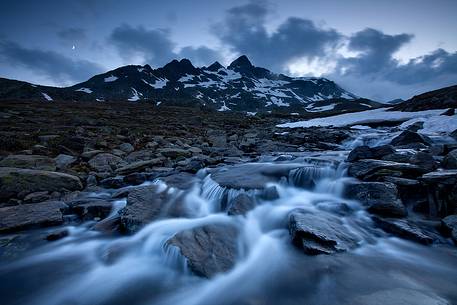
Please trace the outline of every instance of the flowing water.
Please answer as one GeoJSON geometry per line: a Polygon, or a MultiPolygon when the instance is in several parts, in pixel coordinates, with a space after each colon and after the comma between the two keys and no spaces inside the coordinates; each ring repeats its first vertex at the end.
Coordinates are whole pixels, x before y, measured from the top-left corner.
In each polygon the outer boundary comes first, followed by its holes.
{"type": "MultiPolygon", "coordinates": [[[[199,181],[184,194],[188,217],[156,220],[132,236],[109,237],[93,231],[84,225],[69,227],[69,236],[28,253],[22,258],[0,264],[0,304],[73,305],[115,305],[158,304],[162,305],[231,304],[349,304],[395,304],[434,305],[457,304],[457,248],[449,245],[425,246],[389,236],[374,226],[369,216],[359,203],[342,198],[344,184],[349,178],[345,177],[344,153],[331,152],[318,155],[306,155],[292,161],[273,162],[272,156],[261,159],[262,166],[299,161],[303,166],[294,170],[274,184],[280,197],[273,200],[258,200],[256,207],[244,216],[228,216],[222,208],[222,198],[233,198],[244,190],[227,189],[218,185],[204,169],[198,175],[199,181]],[[198,277],[189,270],[185,259],[177,248],[166,243],[176,233],[207,224],[231,224],[239,229],[237,262],[231,270],[209,279],[198,277]],[[288,214],[298,208],[329,220],[337,217],[358,240],[358,246],[351,251],[332,255],[307,256],[292,244],[287,226],[288,214]]],[[[162,183],[156,181],[164,192],[169,192],[171,196],[183,196],[182,191],[168,188],[162,183]]],[[[114,206],[113,215],[125,205],[125,200],[118,200],[114,206]]],[[[364,141],[371,137],[366,135],[355,141],[364,141]]],[[[257,195],[257,190],[249,190],[252,196],[257,195]]]]}

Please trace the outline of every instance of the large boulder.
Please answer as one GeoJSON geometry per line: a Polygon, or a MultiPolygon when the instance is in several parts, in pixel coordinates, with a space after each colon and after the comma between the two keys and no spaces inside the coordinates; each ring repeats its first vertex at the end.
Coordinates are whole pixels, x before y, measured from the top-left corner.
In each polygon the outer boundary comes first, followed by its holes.
{"type": "Polygon", "coordinates": [[[453,150],[447,154],[443,161],[443,167],[447,169],[457,169],[457,149],[453,150]]]}
{"type": "Polygon", "coordinates": [[[33,204],[26,204],[0,208],[0,233],[9,232],[32,228],[59,225],[63,223],[63,215],[62,211],[68,207],[63,202],[57,201],[48,201],[50,202],[45,202],[33,204]]]}
{"type": "Polygon", "coordinates": [[[107,217],[110,213],[112,209],[112,203],[106,200],[98,198],[82,198],[84,199],[79,199],[68,202],[68,204],[72,211],[82,219],[85,220],[92,220],[95,218],[103,219],[107,217]]]}
{"type": "Polygon", "coordinates": [[[208,130],[207,133],[207,139],[210,144],[215,147],[225,147],[227,144],[227,136],[225,132],[226,131],[218,130],[208,130]]]}
{"type": "Polygon", "coordinates": [[[83,186],[79,178],[75,176],[63,173],[38,170],[23,169],[2,167],[0,170],[0,199],[8,199],[12,197],[16,197],[19,193],[26,195],[30,193],[42,191],[47,191],[51,192],[55,191],[60,192],[81,190],[83,186]]]}
{"type": "Polygon", "coordinates": [[[379,160],[365,159],[367,160],[360,160],[351,164],[348,169],[348,175],[354,177],[365,180],[374,180],[380,177],[385,176],[399,176],[407,178],[415,178],[427,172],[426,170],[416,165],[405,163],[401,163],[389,161],[379,160]]]}
{"type": "Polygon", "coordinates": [[[425,187],[428,193],[429,211],[432,216],[439,216],[444,217],[451,214],[455,214],[457,211],[457,170],[441,170],[428,173],[419,178],[419,179],[425,187]]]}
{"type": "Polygon", "coordinates": [[[117,169],[120,165],[122,161],[123,160],[119,157],[109,153],[100,153],[91,158],[88,162],[89,166],[94,170],[98,172],[112,172],[117,169]]]}
{"type": "Polygon", "coordinates": [[[168,241],[168,245],[177,246],[181,253],[187,260],[189,268],[197,275],[209,278],[214,276],[219,273],[228,271],[235,265],[238,249],[237,241],[238,231],[235,227],[230,225],[214,224],[183,231],[175,235],[168,241]]]}
{"type": "Polygon", "coordinates": [[[10,155],[0,161],[0,167],[10,167],[17,168],[32,169],[52,171],[56,171],[56,163],[53,159],[46,156],[36,155],[10,155]]]}
{"type": "Polygon", "coordinates": [[[395,146],[402,146],[416,143],[420,143],[428,146],[432,144],[433,143],[431,139],[425,136],[415,132],[407,130],[406,130],[396,137],[392,139],[391,144],[395,146]]]}
{"type": "Polygon", "coordinates": [[[397,217],[402,217],[407,215],[406,209],[399,197],[397,188],[393,183],[373,182],[354,182],[346,184],[345,195],[347,198],[357,200],[366,206],[368,211],[374,214],[397,217]]]}
{"type": "Polygon", "coordinates": [[[311,255],[326,254],[330,254],[349,250],[356,247],[358,241],[356,237],[347,230],[339,218],[328,215],[326,217],[305,212],[300,210],[295,210],[289,216],[289,230],[293,243],[307,254],[311,255]]]}

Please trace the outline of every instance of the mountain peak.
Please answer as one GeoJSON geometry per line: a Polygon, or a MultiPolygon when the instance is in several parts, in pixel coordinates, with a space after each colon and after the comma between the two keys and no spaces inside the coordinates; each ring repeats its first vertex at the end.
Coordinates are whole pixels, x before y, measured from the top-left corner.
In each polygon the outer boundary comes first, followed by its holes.
{"type": "Polygon", "coordinates": [[[217,61],[215,62],[209,66],[208,66],[207,70],[212,71],[217,71],[222,68],[224,67],[217,61]]]}
{"type": "Polygon", "coordinates": [[[229,66],[229,68],[233,69],[234,68],[249,68],[253,67],[253,66],[246,55],[242,55],[232,62],[229,66]]]}
{"type": "Polygon", "coordinates": [[[196,73],[198,69],[194,67],[192,63],[188,59],[184,58],[179,61],[175,59],[163,67],[163,70],[168,71],[173,74],[176,74],[177,76],[186,74],[186,73],[190,74],[194,74],[196,73]]]}

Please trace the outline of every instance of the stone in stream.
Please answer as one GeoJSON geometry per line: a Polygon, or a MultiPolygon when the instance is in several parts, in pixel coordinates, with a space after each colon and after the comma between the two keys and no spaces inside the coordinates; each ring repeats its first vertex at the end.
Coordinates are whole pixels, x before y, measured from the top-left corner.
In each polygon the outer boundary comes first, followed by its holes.
{"type": "Polygon", "coordinates": [[[294,169],[305,166],[302,164],[271,164],[261,163],[257,164],[249,163],[247,164],[239,164],[237,165],[220,167],[210,170],[211,178],[222,187],[237,189],[243,189],[247,190],[252,189],[264,189],[267,183],[274,182],[278,182],[281,178],[289,176],[289,172],[294,169]]]}
{"type": "Polygon", "coordinates": [[[228,209],[227,211],[228,215],[242,215],[246,214],[249,210],[253,209],[256,205],[254,199],[250,196],[246,194],[243,193],[237,196],[228,203],[228,209]]]}
{"type": "Polygon", "coordinates": [[[453,240],[456,245],[457,245],[457,215],[449,215],[441,220],[442,230],[443,228],[444,233],[450,236],[453,240]]]}
{"type": "Polygon", "coordinates": [[[173,159],[180,158],[186,158],[191,156],[192,154],[193,153],[189,151],[184,149],[178,148],[164,148],[156,150],[165,157],[173,159]]]}
{"type": "Polygon", "coordinates": [[[187,260],[188,265],[191,271],[200,276],[210,278],[219,273],[229,271],[235,265],[238,252],[237,238],[238,234],[237,228],[231,225],[221,224],[212,224],[180,232],[173,236],[166,244],[178,247],[181,253],[187,260]]]}
{"type": "Polygon", "coordinates": [[[366,206],[368,211],[375,214],[397,217],[402,217],[407,215],[406,209],[399,197],[397,188],[393,183],[373,182],[351,182],[346,185],[345,190],[345,196],[350,199],[354,199],[359,201],[366,206]]]}
{"type": "Polygon", "coordinates": [[[10,155],[0,161],[0,167],[7,167],[16,168],[31,169],[51,171],[56,171],[56,163],[53,159],[46,156],[36,155],[10,155]]]}
{"type": "Polygon", "coordinates": [[[120,220],[122,232],[123,231],[130,234],[136,232],[149,223],[155,220],[169,216],[176,217],[187,216],[187,211],[181,196],[175,197],[174,198],[165,191],[160,191],[158,185],[150,185],[148,186],[134,188],[129,191],[125,208],[122,209],[120,213],[121,218],[120,220]]]}
{"type": "Polygon", "coordinates": [[[25,229],[50,226],[59,225],[63,224],[63,215],[62,211],[68,209],[67,205],[60,201],[49,201],[45,202],[32,204],[26,204],[0,208],[0,233],[7,232],[11,232],[25,229]]]}
{"type": "Polygon", "coordinates": [[[127,174],[134,173],[144,170],[146,168],[162,164],[164,160],[164,158],[156,158],[152,159],[143,161],[138,161],[119,168],[116,171],[116,173],[123,175],[127,174]]]}
{"type": "Polygon", "coordinates": [[[305,212],[304,211],[296,210],[289,215],[289,230],[293,243],[307,254],[311,255],[326,254],[334,254],[332,253],[347,251],[357,246],[358,239],[348,231],[342,223],[340,219],[334,216],[327,215],[326,217],[305,212]]]}
{"type": "Polygon", "coordinates": [[[416,143],[420,143],[426,145],[426,146],[430,146],[433,142],[431,139],[425,136],[415,132],[407,130],[406,130],[396,137],[392,139],[391,144],[395,146],[400,146],[412,144],[416,143]]]}
{"type": "Polygon", "coordinates": [[[436,234],[433,234],[422,229],[418,226],[412,222],[406,219],[397,219],[387,218],[373,217],[374,222],[381,228],[386,232],[398,236],[398,237],[414,241],[420,243],[428,245],[433,243],[437,238],[436,234]]]}
{"type": "Polygon", "coordinates": [[[405,163],[401,163],[389,161],[369,159],[365,159],[350,164],[348,171],[348,175],[354,177],[361,179],[369,178],[371,179],[376,177],[376,175],[383,176],[390,176],[395,175],[407,178],[415,178],[427,172],[426,170],[416,165],[405,163]]]}
{"type": "Polygon", "coordinates": [[[53,192],[72,191],[81,190],[83,186],[79,178],[75,176],[63,173],[37,170],[0,167],[0,200],[4,200],[16,196],[20,193],[26,195],[34,192],[45,191],[53,192]]]}

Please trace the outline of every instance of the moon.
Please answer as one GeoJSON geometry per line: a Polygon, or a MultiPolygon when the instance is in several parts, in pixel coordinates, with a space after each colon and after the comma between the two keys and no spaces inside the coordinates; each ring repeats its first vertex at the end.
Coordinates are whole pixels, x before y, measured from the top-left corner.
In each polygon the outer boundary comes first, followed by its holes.
{"type": "Polygon", "coordinates": [[[75,50],[76,48],[76,46],[74,44],[72,47],[72,50],[75,50]]]}

